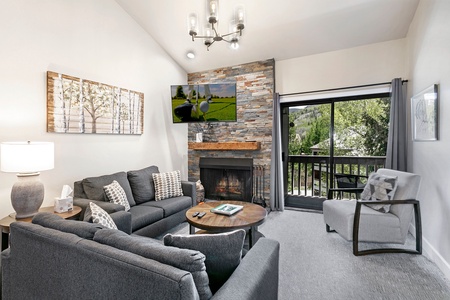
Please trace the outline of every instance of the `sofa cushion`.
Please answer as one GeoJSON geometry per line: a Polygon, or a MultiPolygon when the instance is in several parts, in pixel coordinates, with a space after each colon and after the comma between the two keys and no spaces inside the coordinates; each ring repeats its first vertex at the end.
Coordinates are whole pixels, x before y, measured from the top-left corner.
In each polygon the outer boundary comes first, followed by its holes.
{"type": "Polygon", "coordinates": [[[94,203],[90,202],[86,209],[86,211],[84,217],[84,221],[101,225],[104,227],[111,229],[118,229],[112,218],[111,218],[109,214],[100,207],[94,203]]]}
{"type": "Polygon", "coordinates": [[[176,171],[163,173],[153,173],[152,176],[154,181],[155,187],[155,200],[157,201],[169,198],[183,196],[183,193],[181,185],[181,175],[179,170],[176,171]]]}
{"type": "Polygon", "coordinates": [[[155,200],[155,189],[152,174],[155,173],[159,173],[159,170],[157,166],[151,166],[140,170],[128,171],[127,174],[128,180],[132,191],[135,202],[138,204],[151,200],[155,200]]]}
{"type": "Polygon", "coordinates": [[[82,238],[89,239],[93,239],[94,235],[98,230],[103,228],[101,225],[95,224],[73,220],[68,220],[61,217],[55,214],[51,213],[39,213],[32,218],[32,223],[40,225],[44,227],[49,228],[55,229],[63,232],[72,233],[82,238]]]}
{"type": "MultiPolygon", "coordinates": [[[[374,202],[382,200],[392,200],[396,190],[397,186],[397,176],[391,176],[372,173],[369,177],[366,185],[361,195],[361,200],[369,200],[374,202]]],[[[367,204],[367,206],[375,210],[386,213],[390,211],[390,204],[367,204]]]]}
{"type": "Polygon", "coordinates": [[[82,180],[83,189],[88,199],[95,200],[108,201],[104,192],[103,187],[111,183],[115,180],[119,183],[124,190],[126,194],[128,202],[132,206],[136,205],[133,196],[130,185],[128,181],[127,174],[124,172],[120,172],[109,175],[105,175],[96,177],[89,177],[82,180]]]}
{"type": "Polygon", "coordinates": [[[114,181],[110,184],[103,187],[105,193],[108,200],[113,203],[121,205],[125,207],[125,211],[129,211],[130,207],[129,203],[128,201],[124,190],[116,180],[112,180],[114,181]]]}
{"type": "Polygon", "coordinates": [[[164,244],[167,246],[172,246],[180,248],[190,249],[199,251],[204,254],[206,257],[205,263],[210,283],[210,287],[213,293],[217,291],[227,280],[238,266],[241,260],[243,247],[246,232],[241,229],[230,232],[215,234],[208,234],[186,235],[186,236],[167,234],[164,238],[164,244]]]}
{"type": "Polygon", "coordinates": [[[130,236],[120,231],[110,230],[103,230],[94,236],[94,241],[114,247],[123,250],[137,254],[146,258],[152,259],[165,264],[170,265],[183,270],[189,271],[192,275],[201,300],[205,300],[211,298],[212,294],[210,289],[208,276],[205,265],[205,255],[198,251],[186,249],[181,249],[174,247],[164,246],[157,241],[150,238],[142,237],[130,236]]]}
{"type": "Polygon", "coordinates": [[[190,197],[186,196],[182,196],[180,197],[176,197],[162,200],[158,201],[150,201],[142,204],[139,206],[146,206],[157,207],[162,209],[164,213],[164,217],[167,217],[188,208],[192,207],[192,201],[190,197]]]}
{"type": "Polygon", "coordinates": [[[132,216],[132,230],[133,232],[143,227],[153,223],[160,220],[164,218],[164,212],[161,208],[141,205],[131,207],[130,212],[132,216]]]}

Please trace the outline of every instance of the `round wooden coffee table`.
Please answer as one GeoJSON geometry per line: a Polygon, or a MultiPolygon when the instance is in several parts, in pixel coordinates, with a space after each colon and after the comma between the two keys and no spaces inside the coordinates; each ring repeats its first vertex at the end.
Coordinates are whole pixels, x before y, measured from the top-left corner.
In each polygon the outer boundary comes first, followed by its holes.
{"type": "Polygon", "coordinates": [[[186,217],[187,221],[190,225],[190,232],[191,234],[195,233],[195,228],[203,229],[209,232],[224,232],[239,229],[249,229],[249,247],[251,248],[256,241],[257,226],[263,223],[267,215],[267,211],[262,207],[253,203],[237,201],[208,201],[210,202],[205,202],[193,207],[186,212],[186,217]],[[244,209],[230,216],[211,212],[210,210],[221,204],[229,204],[242,205],[244,209]],[[201,218],[193,217],[194,212],[204,212],[207,214],[201,218]]]}

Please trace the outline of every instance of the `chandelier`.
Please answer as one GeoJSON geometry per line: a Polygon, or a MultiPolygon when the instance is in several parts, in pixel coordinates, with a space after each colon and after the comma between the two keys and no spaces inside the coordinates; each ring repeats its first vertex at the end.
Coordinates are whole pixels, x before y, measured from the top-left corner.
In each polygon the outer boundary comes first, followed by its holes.
{"type": "Polygon", "coordinates": [[[198,18],[196,13],[191,13],[188,18],[189,34],[191,36],[193,41],[197,38],[203,39],[208,51],[210,46],[215,42],[224,41],[230,43],[232,49],[239,49],[239,39],[242,35],[242,31],[244,28],[244,21],[245,13],[242,5],[235,7],[230,25],[229,33],[222,35],[218,33],[219,9],[219,0],[206,0],[206,18],[207,22],[202,35],[198,35],[199,32],[198,27],[198,18]]]}

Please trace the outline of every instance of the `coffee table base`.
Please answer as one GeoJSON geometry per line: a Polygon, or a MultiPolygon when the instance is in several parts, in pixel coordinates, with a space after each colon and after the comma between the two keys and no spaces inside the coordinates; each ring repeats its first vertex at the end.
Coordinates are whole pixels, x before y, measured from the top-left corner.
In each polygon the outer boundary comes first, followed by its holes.
{"type": "Polygon", "coordinates": [[[195,234],[195,228],[204,230],[209,233],[227,232],[239,229],[243,229],[247,231],[247,233],[250,249],[256,242],[256,234],[258,226],[264,222],[268,212],[262,207],[253,203],[238,201],[207,201],[189,209],[186,213],[186,219],[190,226],[190,234],[195,234]],[[222,204],[227,204],[242,205],[243,209],[230,216],[218,214],[211,212],[211,209],[222,204]],[[201,218],[196,217],[196,213],[205,213],[205,215],[201,218]]]}

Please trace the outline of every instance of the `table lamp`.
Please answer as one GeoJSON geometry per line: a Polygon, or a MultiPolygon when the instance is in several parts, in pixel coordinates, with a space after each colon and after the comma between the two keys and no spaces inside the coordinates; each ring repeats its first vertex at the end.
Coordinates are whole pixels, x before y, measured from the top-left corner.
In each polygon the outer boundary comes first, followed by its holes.
{"type": "Polygon", "coordinates": [[[44,199],[44,186],[39,179],[40,171],[49,170],[54,168],[54,143],[50,142],[4,142],[0,144],[1,166],[0,170],[4,172],[13,172],[17,173],[18,181],[13,185],[11,193],[11,202],[16,214],[15,219],[21,219],[31,217],[37,213],[44,199]]]}

